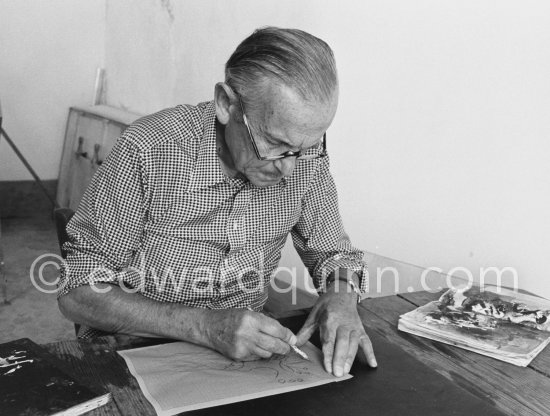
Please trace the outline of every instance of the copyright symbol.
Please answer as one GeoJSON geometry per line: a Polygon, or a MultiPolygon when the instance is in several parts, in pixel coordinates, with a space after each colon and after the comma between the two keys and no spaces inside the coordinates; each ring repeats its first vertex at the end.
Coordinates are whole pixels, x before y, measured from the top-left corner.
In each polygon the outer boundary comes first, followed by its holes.
{"type": "Polygon", "coordinates": [[[51,253],[46,253],[36,258],[33,262],[30,268],[30,272],[29,276],[34,287],[43,293],[51,294],[52,293],[57,293],[58,289],[57,286],[60,280],[59,271],[61,266],[64,261],[61,256],[51,253]]]}

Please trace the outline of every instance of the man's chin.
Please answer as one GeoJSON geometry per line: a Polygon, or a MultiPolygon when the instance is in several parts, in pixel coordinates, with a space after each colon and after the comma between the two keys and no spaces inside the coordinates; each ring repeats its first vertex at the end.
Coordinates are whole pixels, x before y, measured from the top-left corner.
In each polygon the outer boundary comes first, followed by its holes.
{"type": "Polygon", "coordinates": [[[281,182],[282,178],[271,178],[267,177],[269,178],[256,178],[250,179],[249,177],[249,180],[254,186],[259,187],[268,187],[273,186],[281,182]]]}

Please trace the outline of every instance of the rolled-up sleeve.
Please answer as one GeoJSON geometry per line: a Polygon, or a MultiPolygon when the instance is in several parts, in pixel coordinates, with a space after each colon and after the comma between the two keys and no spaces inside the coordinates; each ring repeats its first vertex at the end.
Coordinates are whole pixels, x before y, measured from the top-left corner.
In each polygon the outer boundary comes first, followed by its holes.
{"type": "Polygon", "coordinates": [[[102,282],[118,284],[123,281],[125,286],[136,287],[140,285],[140,276],[125,269],[133,256],[140,247],[147,209],[146,204],[147,197],[146,174],[137,146],[123,136],[117,143],[104,163],[95,174],[75,214],[67,226],[69,240],[64,247],[68,253],[66,260],[62,266],[57,297],[63,296],[75,287],[102,282]]]}
{"type": "Polygon", "coordinates": [[[300,218],[291,233],[294,245],[297,251],[313,279],[313,283],[319,292],[325,291],[326,278],[333,272],[340,268],[354,271],[360,278],[360,290],[364,293],[368,291],[368,275],[367,266],[363,259],[364,253],[352,246],[349,238],[344,229],[338,207],[338,197],[335,184],[329,169],[329,159],[326,157],[320,160],[316,174],[302,201],[302,210],[300,218]]]}

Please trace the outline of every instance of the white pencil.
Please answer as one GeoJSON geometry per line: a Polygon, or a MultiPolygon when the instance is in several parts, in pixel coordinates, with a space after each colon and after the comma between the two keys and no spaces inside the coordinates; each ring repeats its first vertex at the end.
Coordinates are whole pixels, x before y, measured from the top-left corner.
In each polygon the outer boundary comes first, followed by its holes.
{"type": "MultiPolygon", "coordinates": [[[[289,344],[292,349],[299,355],[303,358],[309,361],[309,358],[307,354],[296,346],[295,345],[291,345],[289,344]]],[[[249,311],[254,312],[254,310],[249,306],[245,308],[249,311]]]]}
{"type": "Polygon", "coordinates": [[[291,348],[299,355],[303,358],[309,361],[309,358],[307,354],[296,346],[294,345],[290,345],[291,348]]]}

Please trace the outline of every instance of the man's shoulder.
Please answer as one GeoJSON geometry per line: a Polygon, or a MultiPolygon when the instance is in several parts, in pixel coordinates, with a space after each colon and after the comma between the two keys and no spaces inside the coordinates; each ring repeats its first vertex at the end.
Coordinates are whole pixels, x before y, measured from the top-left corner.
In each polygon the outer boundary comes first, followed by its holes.
{"type": "Polygon", "coordinates": [[[168,143],[176,143],[181,146],[188,147],[188,146],[195,147],[196,143],[202,138],[206,123],[214,121],[209,119],[212,119],[214,105],[212,101],[191,105],[183,104],[161,110],[155,113],[142,117],[130,125],[121,136],[126,140],[132,143],[140,152],[148,152],[160,147],[168,143]]]}

